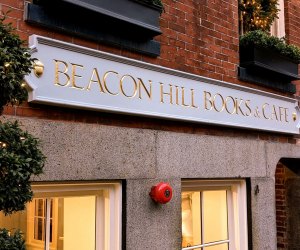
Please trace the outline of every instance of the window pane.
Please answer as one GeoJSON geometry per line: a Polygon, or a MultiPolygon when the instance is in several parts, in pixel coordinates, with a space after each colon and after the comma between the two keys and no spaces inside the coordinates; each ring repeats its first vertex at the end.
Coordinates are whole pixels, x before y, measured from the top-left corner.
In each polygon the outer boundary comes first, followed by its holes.
{"type": "Polygon", "coordinates": [[[203,191],[203,204],[202,204],[204,220],[203,224],[204,236],[204,243],[215,242],[215,241],[226,240],[228,237],[228,229],[227,206],[227,199],[226,190],[222,190],[218,191],[203,191]]]}
{"type": "Polygon", "coordinates": [[[203,250],[226,250],[230,249],[228,247],[228,243],[223,243],[225,244],[217,245],[203,248],[205,249],[203,250]]]}
{"type": "Polygon", "coordinates": [[[34,235],[34,239],[36,240],[40,240],[40,241],[44,240],[44,236],[43,232],[44,226],[44,218],[35,218],[34,235]]]}
{"type": "Polygon", "coordinates": [[[95,241],[96,215],[95,217],[96,197],[94,196],[87,196],[85,197],[79,197],[63,198],[63,205],[60,206],[61,208],[59,212],[63,213],[63,220],[58,222],[58,232],[63,232],[63,235],[58,235],[58,241],[63,241],[63,244],[60,244],[61,248],[56,249],[59,250],[95,250],[95,241]],[[63,226],[63,230],[59,228],[63,226]]]}
{"type": "Polygon", "coordinates": [[[200,192],[183,192],[182,195],[182,247],[187,247],[201,244],[201,215],[200,196],[200,192]]]}
{"type": "Polygon", "coordinates": [[[36,202],[36,207],[37,211],[35,216],[38,216],[43,217],[44,215],[44,208],[45,210],[44,203],[44,199],[38,199],[36,202]]]}

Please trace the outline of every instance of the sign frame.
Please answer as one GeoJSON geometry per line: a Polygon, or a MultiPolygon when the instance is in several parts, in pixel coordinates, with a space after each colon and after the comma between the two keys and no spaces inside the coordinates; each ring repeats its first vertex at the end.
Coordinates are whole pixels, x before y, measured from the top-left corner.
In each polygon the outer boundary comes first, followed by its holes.
{"type": "Polygon", "coordinates": [[[300,122],[300,110],[296,99],[275,94],[251,88],[180,71],[124,57],[36,35],[32,35],[29,40],[32,56],[40,61],[36,64],[32,73],[24,78],[30,87],[29,96],[29,102],[101,111],[184,121],[233,127],[291,134],[299,134],[300,122]]]}

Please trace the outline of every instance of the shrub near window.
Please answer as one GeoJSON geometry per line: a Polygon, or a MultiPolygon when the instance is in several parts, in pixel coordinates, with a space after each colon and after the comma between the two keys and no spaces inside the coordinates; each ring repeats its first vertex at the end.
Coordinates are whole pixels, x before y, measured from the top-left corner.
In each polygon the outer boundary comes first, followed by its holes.
{"type": "MultiPolygon", "coordinates": [[[[2,123],[0,120],[0,210],[6,215],[25,209],[25,204],[32,200],[33,194],[31,189],[30,180],[31,176],[42,173],[45,161],[45,157],[39,148],[39,140],[21,129],[18,122],[8,122],[2,123]]],[[[5,105],[10,104],[14,105],[26,100],[28,95],[23,80],[25,75],[31,72],[33,61],[28,48],[24,48],[24,43],[17,35],[13,33],[14,29],[11,24],[4,24],[5,18],[0,18],[0,116],[2,113],[5,105]]],[[[25,243],[20,231],[13,228],[6,229],[0,227],[0,250],[25,250],[25,243]],[[15,230],[14,234],[9,230],[15,230]]]]}
{"type": "Polygon", "coordinates": [[[25,209],[25,203],[31,201],[33,195],[31,190],[30,179],[31,175],[37,175],[41,173],[45,162],[45,157],[39,149],[39,141],[28,133],[21,130],[19,126],[18,122],[10,123],[12,122],[0,123],[0,202],[0,209],[6,214],[8,214],[25,209]]]}
{"type": "Polygon", "coordinates": [[[25,242],[20,231],[17,231],[13,234],[11,234],[8,230],[4,229],[0,229],[0,250],[25,250],[25,242]]]}

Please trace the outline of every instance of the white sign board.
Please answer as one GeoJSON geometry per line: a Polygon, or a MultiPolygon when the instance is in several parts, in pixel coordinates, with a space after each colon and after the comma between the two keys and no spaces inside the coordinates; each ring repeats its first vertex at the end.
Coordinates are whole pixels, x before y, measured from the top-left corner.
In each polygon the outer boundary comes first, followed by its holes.
{"type": "Polygon", "coordinates": [[[122,57],[43,37],[32,35],[30,40],[33,56],[43,63],[45,69],[40,72],[38,66],[26,79],[31,89],[28,101],[49,104],[96,110],[179,120],[237,127],[294,134],[299,134],[299,109],[295,99],[285,97],[241,86],[202,77],[122,57]]]}

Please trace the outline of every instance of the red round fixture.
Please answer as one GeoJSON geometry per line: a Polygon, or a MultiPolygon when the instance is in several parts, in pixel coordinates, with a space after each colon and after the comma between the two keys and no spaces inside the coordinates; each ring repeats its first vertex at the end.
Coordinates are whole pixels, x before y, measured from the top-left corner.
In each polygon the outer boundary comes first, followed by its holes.
{"type": "Polygon", "coordinates": [[[172,196],[172,188],[169,183],[161,182],[154,186],[153,185],[149,194],[150,196],[155,202],[163,204],[167,203],[171,200],[172,196]]]}

